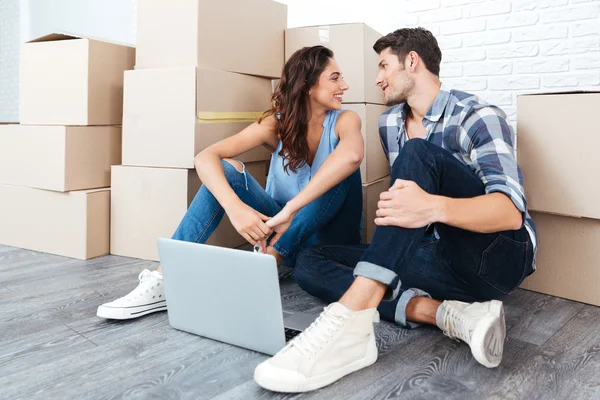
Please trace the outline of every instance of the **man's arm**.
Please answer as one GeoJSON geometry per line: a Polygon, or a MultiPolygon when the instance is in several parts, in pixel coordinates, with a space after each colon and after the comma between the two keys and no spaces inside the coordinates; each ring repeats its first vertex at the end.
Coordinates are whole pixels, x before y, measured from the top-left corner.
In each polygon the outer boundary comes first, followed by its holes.
{"type": "Polygon", "coordinates": [[[462,149],[473,161],[478,176],[485,185],[486,194],[478,197],[457,199],[428,194],[413,182],[397,180],[390,190],[381,194],[377,214],[376,225],[393,225],[409,228],[417,228],[432,223],[439,222],[471,231],[486,233],[519,229],[522,225],[526,208],[523,188],[520,182],[520,172],[515,159],[512,138],[512,131],[506,121],[493,108],[485,108],[469,115],[461,128],[461,143],[469,143],[468,148],[462,149]]]}
{"type": "Polygon", "coordinates": [[[522,214],[505,194],[496,192],[472,198],[462,199],[455,199],[447,197],[439,196],[438,201],[436,221],[452,226],[475,232],[486,233],[490,233],[508,230],[516,230],[520,228],[523,221],[522,214]]]}

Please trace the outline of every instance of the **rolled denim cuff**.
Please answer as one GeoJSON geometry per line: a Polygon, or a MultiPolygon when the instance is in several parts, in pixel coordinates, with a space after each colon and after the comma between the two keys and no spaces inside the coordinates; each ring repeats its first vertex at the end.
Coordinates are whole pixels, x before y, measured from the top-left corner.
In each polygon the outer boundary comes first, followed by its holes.
{"type": "Polygon", "coordinates": [[[289,252],[289,250],[283,248],[278,244],[280,243],[276,243],[273,247],[273,249],[277,251],[280,255],[284,257],[288,256],[289,252]]]}
{"type": "Polygon", "coordinates": [[[399,325],[405,328],[409,329],[413,329],[422,325],[419,323],[408,321],[406,319],[406,308],[410,300],[415,297],[422,296],[430,298],[432,297],[429,294],[419,289],[412,288],[403,292],[397,304],[395,315],[395,322],[399,325]]]}
{"type": "Polygon", "coordinates": [[[399,293],[401,282],[396,273],[388,269],[372,263],[364,261],[360,261],[354,270],[354,276],[362,276],[382,283],[389,286],[382,300],[388,301],[395,300],[399,293]]]}

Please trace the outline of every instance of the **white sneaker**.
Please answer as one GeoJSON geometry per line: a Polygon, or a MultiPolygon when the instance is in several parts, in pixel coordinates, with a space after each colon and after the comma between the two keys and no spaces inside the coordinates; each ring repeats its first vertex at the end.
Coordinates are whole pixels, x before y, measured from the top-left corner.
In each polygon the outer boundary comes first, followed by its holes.
{"type": "Polygon", "coordinates": [[[130,319],[139,317],[150,313],[167,310],[162,274],[157,271],[150,271],[146,269],[138,275],[139,284],[134,290],[127,295],[116,300],[99,306],[97,312],[98,317],[110,319],[130,319]]]}
{"type": "Polygon", "coordinates": [[[373,326],[373,322],[379,322],[379,314],[375,308],[361,311],[353,311],[339,303],[331,303],[306,330],[295,338],[274,356],[256,367],[254,377],[257,384],[268,390],[288,393],[309,391],[324,387],[353,372],[373,364],[378,356],[373,326]]]}
{"type": "Polygon", "coordinates": [[[449,337],[462,340],[470,346],[473,357],[481,364],[489,368],[497,367],[502,359],[506,330],[502,301],[493,300],[485,303],[467,303],[456,301],[444,301],[441,306],[441,310],[438,311],[437,326],[449,337]]]}

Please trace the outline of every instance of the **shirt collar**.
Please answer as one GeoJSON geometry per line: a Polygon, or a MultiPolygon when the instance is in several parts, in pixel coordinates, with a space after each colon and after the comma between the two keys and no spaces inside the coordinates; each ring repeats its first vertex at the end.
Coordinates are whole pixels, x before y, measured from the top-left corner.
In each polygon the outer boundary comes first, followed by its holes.
{"type": "MultiPolygon", "coordinates": [[[[444,86],[442,86],[435,99],[432,105],[424,117],[426,119],[432,122],[436,122],[440,119],[443,114],[450,97],[450,93],[448,91],[444,90],[444,86]]],[[[398,108],[397,113],[397,119],[405,120],[406,114],[406,102],[397,105],[398,108]]]]}

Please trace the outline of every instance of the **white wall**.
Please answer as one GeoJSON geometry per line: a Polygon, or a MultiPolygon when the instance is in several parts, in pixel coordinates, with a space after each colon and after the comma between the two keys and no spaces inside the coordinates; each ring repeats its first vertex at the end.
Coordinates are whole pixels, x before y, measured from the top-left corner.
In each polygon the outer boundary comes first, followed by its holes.
{"type": "MultiPolygon", "coordinates": [[[[443,53],[441,76],[446,85],[481,95],[485,99],[502,107],[513,122],[516,118],[516,96],[521,93],[589,89],[600,90],[600,0],[351,0],[277,0],[288,5],[288,27],[363,21],[383,34],[404,26],[426,26],[436,35],[443,53]]],[[[50,27],[88,34],[126,43],[135,42],[135,8],[138,0],[22,0],[26,15],[21,26],[24,38],[33,37],[50,27]]],[[[0,123],[8,114],[14,121],[18,106],[18,80],[15,76],[18,49],[16,35],[19,10],[15,5],[19,0],[0,0],[0,123]]]]}
{"type": "Polygon", "coordinates": [[[306,0],[286,0],[290,7],[289,26],[296,26],[344,22],[365,22],[383,34],[404,26],[423,26],[431,30],[438,39],[443,54],[441,76],[445,85],[477,94],[488,101],[502,107],[512,121],[516,121],[516,96],[521,93],[593,89],[600,90],[600,0],[397,0],[393,1],[381,0],[360,1],[350,6],[347,1],[324,0],[320,1],[306,0]]]}
{"type": "Polygon", "coordinates": [[[19,117],[18,107],[19,73],[19,0],[0,0],[0,122],[17,122],[19,117]]]}

